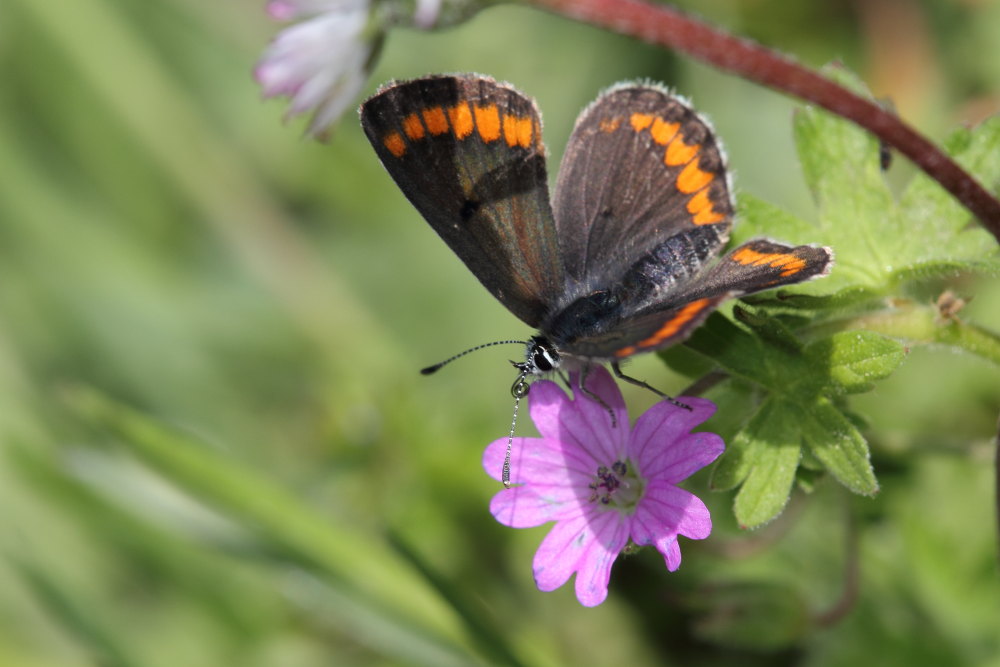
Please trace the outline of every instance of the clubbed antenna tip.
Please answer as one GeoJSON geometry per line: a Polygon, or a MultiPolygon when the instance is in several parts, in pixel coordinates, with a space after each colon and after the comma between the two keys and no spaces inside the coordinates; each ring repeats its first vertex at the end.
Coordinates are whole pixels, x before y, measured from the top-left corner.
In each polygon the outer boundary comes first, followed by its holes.
{"type": "Polygon", "coordinates": [[[433,365],[424,368],[419,371],[423,375],[429,375],[434,373],[444,366],[472,352],[488,347],[507,344],[516,344],[527,345],[528,341],[514,340],[502,340],[478,345],[463,351],[451,357],[433,365]]]}

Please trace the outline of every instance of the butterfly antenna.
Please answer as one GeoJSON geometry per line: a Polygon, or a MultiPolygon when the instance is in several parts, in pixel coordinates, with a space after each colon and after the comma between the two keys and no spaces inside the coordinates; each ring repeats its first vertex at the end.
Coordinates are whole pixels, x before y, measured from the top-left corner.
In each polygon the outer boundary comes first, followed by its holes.
{"type": "Polygon", "coordinates": [[[509,489],[511,485],[510,477],[511,467],[512,444],[517,420],[520,399],[527,394],[529,390],[529,386],[525,379],[529,371],[526,367],[522,367],[515,363],[516,367],[520,368],[521,372],[512,386],[511,392],[515,400],[511,425],[508,437],[504,462],[502,469],[502,482],[504,487],[509,489]]]}
{"type": "Polygon", "coordinates": [[[478,345],[468,349],[438,363],[420,370],[421,374],[425,375],[429,375],[434,373],[444,366],[468,354],[479,350],[485,348],[498,345],[509,344],[514,344],[527,345],[528,341],[516,340],[502,340],[478,345]]]}

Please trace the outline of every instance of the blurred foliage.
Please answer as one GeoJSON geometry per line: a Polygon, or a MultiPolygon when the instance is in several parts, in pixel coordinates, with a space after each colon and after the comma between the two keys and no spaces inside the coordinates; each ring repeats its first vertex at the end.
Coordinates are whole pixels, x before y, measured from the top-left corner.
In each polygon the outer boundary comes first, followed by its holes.
{"type": "MultiPolygon", "coordinates": [[[[570,589],[540,594],[531,581],[530,558],[545,529],[509,532],[486,511],[495,486],[479,469],[480,452],[509,424],[511,372],[500,353],[481,353],[428,380],[415,370],[477,342],[526,335],[525,328],[482,290],[397,192],[349,115],[327,146],[299,139],[301,123],[280,124],[281,103],[261,103],[249,70],[275,29],[258,4],[181,0],[7,0],[0,10],[0,348],[0,664],[11,665],[692,664],[1000,664],[1000,607],[992,465],[1000,391],[997,367],[974,356],[922,345],[874,392],[850,398],[848,415],[868,440],[881,489],[875,498],[853,497],[827,478],[800,476],[785,514],[758,532],[740,531],[732,515],[732,493],[708,494],[706,473],[690,481],[714,512],[716,531],[705,543],[684,543],[684,567],[671,575],[648,549],[616,564],[608,602],[593,611],[579,607],[570,589]]],[[[480,71],[511,81],[540,102],[554,165],[578,110],[614,80],[648,77],[663,81],[693,98],[725,139],[739,190],[810,221],[818,220],[793,144],[792,101],[641,44],[521,7],[499,7],[440,34],[393,31],[370,83],[448,71],[480,71]]],[[[1000,107],[1000,3],[990,0],[875,0],[791,4],[774,0],[713,0],[682,5],[817,66],[837,57],[927,135],[941,142],[956,125],[976,123],[1000,107]]],[[[961,275],[938,279],[916,295],[931,304],[946,286],[969,302],[960,317],[1000,331],[1000,289],[994,280],[961,275]]],[[[727,388],[713,394],[721,413],[708,427],[730,437],[739,427],[725,416],[745,412],[748,392],[727,388]]],[[[688,381],[647,357],[634,370],[672,392],[688,381]]],[[[911,180],[913,169],[898,159],[886,177],[895,193],[911,180]]],[[[632,392],[631,406],[652,399],[632,392]]]]}

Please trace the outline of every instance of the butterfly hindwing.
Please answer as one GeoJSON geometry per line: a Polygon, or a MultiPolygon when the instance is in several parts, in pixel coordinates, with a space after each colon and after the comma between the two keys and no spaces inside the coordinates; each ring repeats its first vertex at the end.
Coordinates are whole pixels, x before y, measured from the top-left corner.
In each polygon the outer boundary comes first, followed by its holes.
{"type": "Polygon", "coordinates": [[[540,116],[533,102],[511,87],[486,77],[471,75],[429,77],[384,87],[361,107],[362,126],[386,169],[420,213],[483,284],[504,306],[529,325],[538,326],[551,304],[551,300],[564,291],[564,275],[549,198],[540,116]]]}
{"type": "Polygon", "coordinates": [[[656,264],[654,254],[637,262],[619,287],[612,291],[606,301],[613,304],[599,319],[600,325],[589,329],[581,336],[569,337],[559,342],[561,350],[573,356],[591,359],[619,360],[638,353],[653,351],[681,342],[691,334],[719,304],[731,298],[804,281],[827,273],[834,259],[829,248],[806,245],[790,246],[765,240],[754,240],[739,246],[705,271],[688,276],[682,281],[677,281],[669,263],[656,264]],[[645,296],[640,299],[635,296],[640,292],[645,296]]]}
{"type": "Polygon", "coordinates": [[[554,211],[566,272],[571,278],[584,284],[586,289],[598,289],[619,279],[621,271],[670,237],[701,226],[701,240],[710,241],[712,254],[727,240],[733,212],[722,152],[709,126],[683,100],[654,85],[621,84],[607,91],[580,114],[564,155],[555,190],[554,211]]]}
{"type": "Polygon", "coordinates": [[[677,305],[667,306],[661,309],[623,315],[609,328],[567,341],[559,347],[562,353],[579,358],[603,361],[617,361],[639,353],[664,348],[683,341],[725,300],[729,298],[729,294],[721,294],[714,297],[705,297],[677,305]]]}

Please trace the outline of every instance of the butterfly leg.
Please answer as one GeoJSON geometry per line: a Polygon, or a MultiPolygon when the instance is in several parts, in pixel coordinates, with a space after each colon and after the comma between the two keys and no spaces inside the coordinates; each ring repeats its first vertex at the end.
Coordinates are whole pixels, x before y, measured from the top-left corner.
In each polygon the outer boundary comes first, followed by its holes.
{"type": "Polygon", "coordinates": [[[691,411],[691,407],[678,401],[653,387],[647,383],[638,379],[624,374],[621,370],[620,365],[616,362],[611,362],[611,366],[616,377],[637,386],[642,387],[656,394],[676,406],[691,411]]]}
{"type": "Polygon", "coordinates": [[[589,374],[590,366],[586,365],[581,372],[580,381],[580,389],[586,396],[603,406],[608,413],[611,419],[612,428],[617,428],[617,421],[615,413],[609,405],[598,395],[587,389],[585,385],[587,377],[589,374]]]}
{"type": "Polygon", "coordinates": [[[559,375],[558,376],[563,382],[570,391],[574,390],[571,383],[571,378],[565,373],[560,369],[555,372],[559,375]]]}

